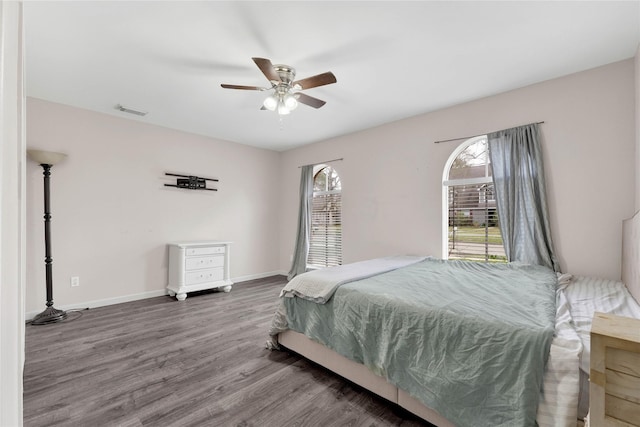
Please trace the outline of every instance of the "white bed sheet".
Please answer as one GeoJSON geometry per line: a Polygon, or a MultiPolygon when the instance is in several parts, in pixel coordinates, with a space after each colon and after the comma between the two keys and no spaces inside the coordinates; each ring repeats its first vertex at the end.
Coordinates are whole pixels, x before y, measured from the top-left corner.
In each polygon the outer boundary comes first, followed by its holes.
{"type": "Polygon", "coordinates": [[[640,319],[640,305],[635,301],[626,287],[622,282],[618,281],[588,277],[574,276],[564,290],[566,296],[569,303],[574,325],[583,344],[584,348],[580,367],[588,375],[590,363],[590,335],[592,319],[595,311],[640,319]]]}
{"type": "Polygon", "coordinates": [[[575,426],[578,412],[580,389],[579,361],[583,346],[572,323],[569,304],[563,291],[559,289],[556,296],[556,329],[550,349],[550,353],[544,376],[543,387],[540,396],[536,419],[540,427],[564,427],[575,426]]]}

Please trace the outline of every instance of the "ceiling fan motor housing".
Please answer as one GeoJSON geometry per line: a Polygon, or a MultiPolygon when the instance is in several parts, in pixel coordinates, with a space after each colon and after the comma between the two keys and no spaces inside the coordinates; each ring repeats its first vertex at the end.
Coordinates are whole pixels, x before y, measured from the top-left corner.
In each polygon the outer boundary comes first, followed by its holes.
{"type": "Polygon", "coordinates": [[[278,64],[273,66],[275,70],[279,76],[281,80],[285,85],[290,86],[292,82],[293,82],[295,78],[296,72],[294,68],[287,65],[278,64]]]}

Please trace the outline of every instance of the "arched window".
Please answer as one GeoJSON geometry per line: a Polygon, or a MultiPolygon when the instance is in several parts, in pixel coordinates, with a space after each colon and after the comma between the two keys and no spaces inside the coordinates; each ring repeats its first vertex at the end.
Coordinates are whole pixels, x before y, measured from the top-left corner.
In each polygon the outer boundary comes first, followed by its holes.
{"type": "Polygon", "coordinates": [[[341,183],[339,175],[332,167],[325,165],[319,165],[314,175],[313,198],[310,247],[307,262],[308,267],[313,268],[329,267],[342,264],[342,235],[341,212],[341,183]]]}
{"type": "Polygon", "coordinates": [[[462,259],[489,262],[507,262],[499,226],[488,146],[486,135],[469,139],[459,146],[449,158],[443,174],[443,206],[444,212],[443,237],[443,259],[462,259]]]}

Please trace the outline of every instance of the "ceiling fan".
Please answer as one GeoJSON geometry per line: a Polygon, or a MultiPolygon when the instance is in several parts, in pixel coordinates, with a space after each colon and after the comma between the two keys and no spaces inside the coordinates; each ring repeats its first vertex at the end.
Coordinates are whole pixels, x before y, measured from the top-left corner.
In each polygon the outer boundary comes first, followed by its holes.
{"type": "Polygon", "coordinates": [[[253,86],[247,86],[227,84],[221,84],[222,88],[230,89],[253,90],[261,91],[270,90],[274,92],[266,98],[261,109],[276,111],[281,115],[289,114],[293,110],[301,103],[317,109],[323,106],[326,102],[319,99],[299,92],[303,90],[338,82],[332,72],[327,72],[303,79],[294,81],[296,72],[294,68],[287,65],[276,64],[272,64],[269,59],[253,57],[253,60],[272,85],[268,88],[253,86]]]}

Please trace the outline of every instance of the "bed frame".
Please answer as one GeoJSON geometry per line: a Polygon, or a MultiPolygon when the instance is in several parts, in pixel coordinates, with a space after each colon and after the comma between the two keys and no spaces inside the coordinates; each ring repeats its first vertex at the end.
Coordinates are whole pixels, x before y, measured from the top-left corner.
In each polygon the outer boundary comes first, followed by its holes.
{"type": "MultiPolygon", "coordinates": [[[[281,345],[334,372],[376,394],[394,403],[425,420],[439,427],[453,427],[453,424],[434,410],[426,406],[411,396],[406,392],[389,383],[382,377],[376,375],[363,365],[352,361],[295,331],[288,330],[279,334],[278,341],[281,345]]],[[[634,298],[640,303],[640,213],[637,213],[634,217],[623,222],[623,238],[622,279],[629,289],[634,298]]],[[[591,407],[601,404],[594,401],[592,393],[591,407]]],[[[603,399],[604,393],[596,394],[596,399],[603,399]]],[[[614,425],[634,425],[632,424],[610,424],[614,425]]],[[[605,425],[607,424],[591,424],[595,426],[605,425]]],[[[591,364],[595,360],[592,354],[591,364]]],[[[604,408],[604,402],[600,406],[604,408]]]]}
{"type": "Polygon", "coordinates": [[[376,394],[394,403],[425,420],[440,427],[456,427],[431,408],[427,407],[404,391],[391,384],[384,378],[373,373],[365,366],[351,360],[308,338],[303,334],[290,330],[288,330],[279,334],[278,340],[279,344],[326,368],[376,394]]]}

